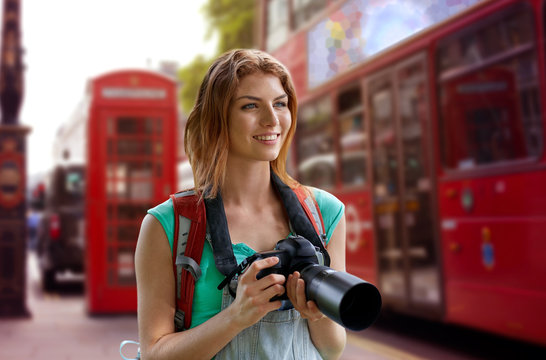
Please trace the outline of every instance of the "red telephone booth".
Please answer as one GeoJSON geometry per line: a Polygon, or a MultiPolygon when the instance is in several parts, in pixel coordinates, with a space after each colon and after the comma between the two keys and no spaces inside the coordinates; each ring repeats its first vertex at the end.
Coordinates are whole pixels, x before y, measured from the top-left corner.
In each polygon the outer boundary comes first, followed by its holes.
{"type": "Polygon", "coordinates": [[[87,125],[86,228],[87,247],[86,252],[86,290],[87,309],[90,314],[136,312],[137,302],[134,263],[134,252],[141,222],[148,209],[163,201],[176,189],[176,153],[177,117],[176,84],[171,79],[151,72],[141,71],[118,71],[99,76],[90,82],[89,92],[90,98],[89,119],[87,125]]]}

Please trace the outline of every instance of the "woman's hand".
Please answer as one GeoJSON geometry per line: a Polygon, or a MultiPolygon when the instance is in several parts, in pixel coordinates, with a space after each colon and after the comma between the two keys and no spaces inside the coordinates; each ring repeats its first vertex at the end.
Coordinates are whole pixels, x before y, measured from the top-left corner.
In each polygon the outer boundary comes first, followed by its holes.
{"type": "Polygon", "coordinates": [[[275,301],[271,302],[270,299],[285,292],[284,284],[285,280],[285,276],[278,274],[271,274],[258,280],[256,278],[257,274],[262,270],[273,266],[279,262],[278,257],[270,257],[253,262],[245,272],[239,277],[235,300],[229,307],[233,315],[233,320],[245,328],[254,324],[271,311],[279,309],[281,305],[281,301],[275,301]]]}
{"type": "Polygon", "coordinates": [[[289,275],[286,287],[287,294],[295,309],[298,310],[302,317],[307,319],[312,322],[323,319],[325,316],[318,308],[315,302],[310,300],[308,301],[305,294],[305,281],[301,277],[300,272],[294,272],[293,274],[289,275]]]}

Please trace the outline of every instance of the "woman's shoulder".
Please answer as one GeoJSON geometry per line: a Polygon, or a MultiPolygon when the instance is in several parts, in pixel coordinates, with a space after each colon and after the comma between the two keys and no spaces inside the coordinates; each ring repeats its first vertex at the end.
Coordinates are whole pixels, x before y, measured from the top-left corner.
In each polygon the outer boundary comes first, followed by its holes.
{"type": "Polygon", "coordinates": [[[327,191],[320,189],[312,187],[306,187],[311,191],[314,196],[321,213],[323,220],[328,242],[332,235],[335,228],[343,216],[345,208],[344,204],[335,196],[327,191]]]}
{"type": "MultiPolygon", "coordinates": [[[[174,213],[173,201],[170,197],[167,200],[152,208],[148,209],[147,213],[153,215],[161,224],[165,232],[170,244],[172,250],[174,239],[175,218],[174,213]]],[[[176,194],[188,195],[192,195],[196,194],[194,189],[180,191],[176,194]]]]}
{"type": "Polygon", "coordinates": [[[148,209],[147,213],[152,215],[161,223],[172,249],[174,226],[174,211],[173,206],[172,199],[167,199],[167,200],[152,208],[148,209]]]}
{"type": "Polygon", "coordinates": [[[336,196],[325,190],[313,187],[307,186],[307,188],[311,191],[314,196],[321,211],[325,211],[322,209],[337,209],[336,213],[344,209],[344,204],[336,196]]]}
{"type": "Polygon", "coordinates": [[[156,215],[169,215],[169,214],[173,215],[174,213],[172,201],[170,198],[150,209],[149,208],[147,212],[155,216],[156,215]]]}

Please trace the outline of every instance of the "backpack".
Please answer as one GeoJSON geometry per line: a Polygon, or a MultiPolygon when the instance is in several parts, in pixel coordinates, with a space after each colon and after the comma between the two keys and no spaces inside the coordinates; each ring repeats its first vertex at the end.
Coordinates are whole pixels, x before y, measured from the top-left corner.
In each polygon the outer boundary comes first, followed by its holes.
{"type": "MultiPolygon", "coordinates": [[[[176,309],[174,321],[176,333],[190,328],[191,322],[192,306],[195,283],[201,276],[199,264],[204,246],[205,239],[211,243],[211,238],[207,229],[205,202],[199,199],[199,195],[193,190],[186,190],[171,195],[175,217],[175,224],[173,242],[173,268],[176,284],[176,309]]],[[[314,245],[324,249],[326,237],[322,216],[316,200],[305,191],[301,186],[294,189],[282,184],[296,195],[297,199],[307,218],[312,225],[321,243],[317,244],[310,238],[314,245]]]]}

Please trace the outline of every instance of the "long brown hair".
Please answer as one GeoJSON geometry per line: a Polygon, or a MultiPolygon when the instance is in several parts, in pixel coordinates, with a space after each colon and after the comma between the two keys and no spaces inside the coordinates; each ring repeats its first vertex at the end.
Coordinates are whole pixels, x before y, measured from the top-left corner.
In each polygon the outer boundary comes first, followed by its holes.
{"type": "Polygon", "coordinates": [[[285,140],[277,158],[271,162],[271,168],[280,177],[282,181],[291,186],[296,186],[297,182],[286,173],[286,161],[290,144],[296,130],[297,102],[294,87],[288,70],[277,60],[270,55],[262,51],[251,49],[237,49],[225,53],[215,60],[208,70],[201,84],[196,102],[188,118],[184,136],[184,147],[193,170],[195,189],[208,198],[215,198],[224,181],[229,147],[228,124],[228,117],[229,107],[240,81],[244,76],[260,72],[274,75],[278,77],[288,97],[288,108],[291,114],[292,121],[285,140]]]}

